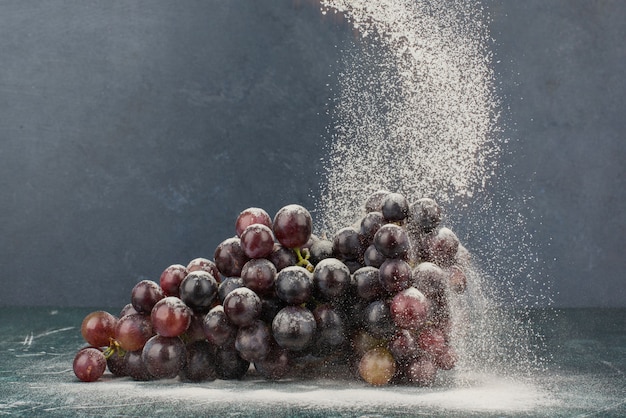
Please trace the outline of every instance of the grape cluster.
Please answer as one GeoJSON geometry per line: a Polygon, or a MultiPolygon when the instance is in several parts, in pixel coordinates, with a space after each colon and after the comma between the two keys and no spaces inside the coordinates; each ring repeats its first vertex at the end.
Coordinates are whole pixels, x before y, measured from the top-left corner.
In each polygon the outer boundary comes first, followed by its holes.
{"type": "Polygon", "coordinates": [[[184,381],[205,381],[219,379],[240,379],[252,370],[267,379],[274,380],[306,374],[313,370],[347,370],[372,385],[399,383],[432,385],[439,370],[449,370],[455,366],[457,355],[451,343],[452,322],[449,297],[465,292],[467,281],[463,266],[468,253],[451,230],[441,225],[441,209],[433,199],[424,198],[411,203],[400,193],[378,191],[367,198],[362,216],[357,222],[338,231],[331,238],[312,234],[312,219],[308,210],[296,204],[282,207],[272,219],[262,208],[249,208],[241,212],[235,222],[236,234],[217,245],[213,259],[197,258],[185,265],[172,264],[162,272],[159,281],[142,280],[132,288],[130,301],[117,317],[105,311],[92,312],[82,321],[81,332],[88,345],[77,352],[73,366],[76,376],[83,381],[94,381],[102,376],[107,367],[113,375],[145,380],[176,377],[184,381]]]}

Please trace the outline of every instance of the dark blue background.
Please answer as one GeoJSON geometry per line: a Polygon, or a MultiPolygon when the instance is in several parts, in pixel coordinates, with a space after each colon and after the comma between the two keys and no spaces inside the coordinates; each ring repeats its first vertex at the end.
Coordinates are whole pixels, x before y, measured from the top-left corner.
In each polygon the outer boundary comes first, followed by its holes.
{"type": "MultiPolygon", "coordinates": [[[[284,204],[296,202],[312,208],[318,189],[333,93],[334,74],[341,70],[340,52],[351,47],[354,36],[350,27],[319,13],[318,7],[303,1],[140,1],[126,2],[82,1],[14,1],[0,1],[0,226],[1,305],[43,305],[120,306],[127,302],[130,289],[141,277],[156,280],[164,267],[200,256],[212,257],[216,244],[234,233],[234,217],[247,206],[260,206],[272,214],[284,204]]],[[[498,94],[503,98],[503,134],[510,139],[501,158],[510,190],[520,198],[512,200],[527,217],[546,279],[551,281],[557,306],[626,306],[624,238],[626,231],[625,117],[626,3],[619,1],[510,1],[484,1],[490,16],[498,94]]]]}

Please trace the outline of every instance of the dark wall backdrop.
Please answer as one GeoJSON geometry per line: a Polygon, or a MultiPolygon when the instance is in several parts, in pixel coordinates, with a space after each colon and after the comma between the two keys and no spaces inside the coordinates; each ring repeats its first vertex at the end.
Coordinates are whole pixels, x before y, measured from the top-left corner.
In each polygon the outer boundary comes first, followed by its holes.
{"type": "MultiPolygon", "coordinates": [[[[234,232],[235,215],[248,206],[262,206],[271,214],[288,202],[312,207],[318,187],[332,95],[333,74],[341,69],[340,52],[354,38],[350,27],[320,15],[318,8],[303,1],[143,1],[121,2],[85,1],[0,1],[0,226],[1,305],[53,305],[120,306],[127,302],[130,289],[141,278],[157,279],[164,267],[200,256],[211,258],[216,245],[234,232]]],[[[505,135],[511,138],[502,157],[513,190],[521,196],[532,196],[519,211],[532,214],[530,226],[558,306],[626,306],[623,237],[626,233],[625,117],[626,2],[616,1],[486,1],[494,43],[494,68],[503,102],[505,135]]]]}

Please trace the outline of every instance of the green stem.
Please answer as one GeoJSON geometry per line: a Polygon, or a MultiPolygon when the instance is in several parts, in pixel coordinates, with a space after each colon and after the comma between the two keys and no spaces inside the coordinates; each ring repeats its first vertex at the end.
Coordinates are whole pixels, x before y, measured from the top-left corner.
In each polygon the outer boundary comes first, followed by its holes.
{"type": "Polygon", "coordinates": [[[294,250],[298,260],[296,265],[301,266],[305,268],[310,272],[314,272],[314,267],[312,263],[311,264],[309,260],[310,254],[306,250],[304,257],[301,252],[300,248],[294,248],[294,250]]]}

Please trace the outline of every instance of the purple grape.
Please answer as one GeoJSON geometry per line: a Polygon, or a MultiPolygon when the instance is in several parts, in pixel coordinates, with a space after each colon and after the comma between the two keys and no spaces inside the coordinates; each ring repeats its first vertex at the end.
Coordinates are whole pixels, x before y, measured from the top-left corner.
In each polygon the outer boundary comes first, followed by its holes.
{"type": "Polygon", "coordinates": [[[389,342],[388,346],[389,350],[398,362],[404,362],[416,358],[422,353],[416,335],[412,332],[406,329],[399,329],[389,342]]]}
{"type": "Polygon", "coordinates": [[[131,303],[137,312],[149,314],[156,303],[165,297],[164,293],[160,287],[156,282],[149,280],[142,280],[135,285],[131,293],[131,303]]]}
{"type": "Polygon", "coordinates": [[[143,360],[142,355],[142,349],[137,351],[127,351],[124,356],[125,362],[125,368],[126,374],[134,380],[139,381],[146,381],[154,379],[148,370],[143,360]]]}
{"type": "Polygon", "coordinates": [[[440,267],[433,263],[429,262],[421,262],[413,271],[413,280],[414,286],[430,299],[442,299],[447,286],[447,277],[444,271],[440,267]]]}
{"type": "Polygon", "coordinates": [[[273,250],[267,258],[273,263],[277,271],[280,271],[285,268],[291,266],[296,265],[297,261],[298,261],[295,252],[291,249],[284,247],[278,243],[274,243],[273,250]]]}
{"type": "Polygon", "coordinates": [[[227,277],[240,277],[242,266],[250,259],[246,255],[241,246],[241,240],[237,237],[231,237],[221,242],[217,247],[214,254],[215,263],[221,274],[227,277]]]}
{"type": "Polygon", "coordinates": [[[388,259],[379,267],[379,276],[382,287],[390,294],[394,294],[408,288],[412,285],[412,271],[410,266],[406,261],[399,259],[388,259]]]}
{"type": "Polygon", "coordinates": [[[403,221],[408,216],[409,210],[409,203],[405,197],[401,194],[397,193],[388,193],[384,198],[382,202],[382,206],[381,211],[385,219],[389,222],[396,222],[403,221]]]}
{"type": "Polygon", "coordinates": [[[234,347],[224,347],[222,348],[218,348],[216,352],[216,373],[219,379],[230,380],[243,378],[247,372],[250,366],[250,362],[240,357],[240,356],[234,347]]]}
{"type": "Polygon", "coordinates": [[[186,267],[180,264],[173,264],[166,268],[161,274],[159,283],[162,290],[165,296],[172,296],[179,297],[179,286],[182,281],[188,273],[188,271],[186,267]]]}
{"type": "Polygon", "coordinates": [[[429,317],[430,311],[430,302],[420,291],[413,287],[409,287],[394,296],[390,304],[390,311],[393,321],[398,327],[411,330],[416,330],[424,326],[429,317]]]}
{"type": "Polygon", "coordinates": [[[270,227],[260,224],[251,224],[242,233],[240,237],[241,246],[247,257],[254,259],[267,257],[274,250],[274,236],[270,227]]]}
{"type": "Polygon", "coordinates": [[[136,313],[138,314],[131,314],[121,317],[117,323],[115,331],[115,339],[124,351],[134,351],[141,350],[147,341],[155,334],[150,320],[150,316],[136,313]]]}
{"type": "Polygon", "coordinates": [[[300,351],[306,348],[312,343],[316,330],[316,321],[311,311],[306,308],[299,306],[287,306],[277,313],[272,323],[272,333],[275,340],[280,346],[286,349],[294,351],[300,351]]]}
{"type": "Polygon", "coordinates": [[[288,304],[297,305],[307,302],[310,298],[313,290],[313,276],[309,271],[302,267],[296,266],[291,266],[280,271],[276,277],[275,289],[277,297],[288,304]]]}
{"type": "Polygon", "coordinates": [[[272,262],[263,258],[257,258],[249,261],[242,267],[241,278],[245,286],[256,292],[259,295],[267,294],[273,291],[277,272],[276,268],[272,262]]]}
{"type": "Polygon", "coordinates": [[[382,213],[377,211],[367,213],[361,220],[360,223],[360,234],[365,244],[370,245],[372,242],[375,234],[378,230],[382,226],[387,223],[382,213]]]}
{"type": "Polygon", "coordinates": [[[383,255],[388,258],[405,258],[408,254],[410,247],[410,242],[406,231],[401,227],[395,224],[384,224],[376,233],[373,242],[377,250],[383,255]]]}
{"type": "Polygon", "coordinates": [[[364,263],[366,266],[370,266],[374,267],[379,268],[382,264],[387,258],[379,252],[374,244],[370,244],[367,248],[364,253],[364,263]]]}
{"type": "Polygon", "coordinates": [[[376,211],[378,212],[382,212],[382,207],[384,198],[391,192],[384,190],[378,190],[370,195],[367,199],[364,205],[366,212],[372,212],[376,211]]]}
{"type": "Polygon", "coordinates": [[[93,382],[99,379],[104,373],[107,366],[107,362],[105,356],[98,348],[92,347],[87,347],[78,351],[75,356],[73,362],[73,369],[74,373],[78,379],[84,382],[93,382]]]}
{"type": "Polygon", "coordinates": [[[186,360],[184,365],[180,372],[181,380],[193,382],[212,381],[217,378],[216,367],[216,362],[215,347],[210,344],[206,341],[196,341],[186,346],[186,360]]]}
{"type": "Polygon", "coordinates": [[[278,211],[275,216],[273,222],[273,230],[276,238],[284,247],[291,248],[299,248],[305,245],[311,237],[312,231],[312,219],[310,214],[307,209],[299,205],[292,204],[285,206],[278,211]]]}
{"type": "Polygon", "coordinates": [[[333,242],[327,239],[322,238],[313,243],[309,249],[311,263],[315,265],[319,263],[322,259],[330,258],[334,256],[333,251],[333,242]]]}
{"type": "Polygon", "coordinates": [[[379,269],[371,266],[363,267],[354,272],[353,276],[356,286],[357,295],[368,302],[379,298],[383,295],[383,288],[379,276],[379,269]]]}
{"type": "Polygon", "coordinates": [[[273,347],[264,359],[254,362],[255,368],[259,374],[268,380],[280,380],[289,372],[291,364],[290,356],[288,350],[282,349],[277,347],[273,347]]]}
{"type": "Polygon", "coordinates": [[[395,333],[395,326],[392,319],[389,305],[384,300],[376,300],[367,305],[363,313],[365,329],[375,338],[387,338],[395,333]]]}
{"type": "Polygon", "coordinates": [[[323,304],[316,307],[312,312],[316,322],[316,336],[315,336],[317,347],[325,350],[335,348],[341,345],[346,340],[344,324],[340,314],[330,304],[323,304]]]}
{"type": "Polygon", "coordinates": [[[339,230],[335,235],[333,239],[333,254],[338,258],[344,260],[350,260],[357,259],[361,254],[361,243],[359,233],[357,230],[351,227],[346,227],[339,230]]]}
{"type": "Polygon", "coordinates": [[[419,234],[425,234],[430,232],[440,224],[442,218],[441,209],[437,203],[433,199],[427,198],[423,198],[412,203],[409,207],[409,228],[413,231],[419,234]]]}
{"type": "Polygon", "coordinates": [[[258,295],[250,289],[245,287],[241,287],[233,290],[226,297],[223,304],[224,312],[230,321],[237,326],[245,326],[250,324],[260,316],[262,307],[261,301],[258,295]]]}
{"type": "Polygon", "coordinates": [[[272,340],[270,329],[262,320],[255,320],[250,324],[239,328],[235,341],[235,347],[241,357],[250,362],[262,361],[270,351],[272,340]]]}
{"type": "Polygon", "coordinates": [[[187,331],[191,322],[192,312],[190,308],[179,298],[172,296],[168,296],[155,304],[150,316],[154,331],[158,334],[167,337],[176,337],[181,335],[187,331]]]}
{"type": "Polygon", "coordinates": [[[350,270],[343,262],[335,258],[328,258],[319,262],[315,267],[313,273],[313,277],[315,288],[323,299],[329,300],[333,299],[340,298],[346,293],[351,281],[350,270]]]}
{"type": "Polygon", "coordinates": [[[194,259],[189,262],[186,268],[188,273],[202,270],[207,272],[211,274],[219,285],[221,281],[221,276],[218,268],[215,262],[205,258],[200,257],[194,259]]]}
{"type": "Polygon", "coordinates": [[[181,339],[177,337],[165,337],[157,335],[151,338],[145,345],[142,351],[142,359],[149,373],[156,378],[173,378],[177,376],[183,367],[185,362],[186,357],[185,346],[181,339]]]}
{"type": "Polygon", "coordinates": [[[270,228],[272,227],[272,222],[271,218],[267,212],[260,208],[252,207],[246,209],[239,214],[236,221],[235,226],[237,236],[240,237],[246,228],[251,225],[255,224],[259,224],[264,225],[270,228]]]}
{"type": "Polygon", "coordinates": [[[197,312],[208,312],[217,296],[218,284],[214,277],[209,273],[203,270],[200,270],[189,273],[181,283],[179,288],[180,298],[188,307],[197,312]]]}
{"type": "Polygon", "coordinates": [[[204,318],[203,325],[204,335],[209,342],[217,346],[224,346],[228,344],[233,343],[237,333],[237,327],[229,320],[224,311],[224,307],[221,305],[217,305],[208,312],[204,318]]]}
{"type": "Polygon", "coordinates": [[[223,280],[218,287],[218,295],[220,302],[224,303],[223,302],[226,296],[233,290],[240,287],[244,287],[243,280],[239,277],[230,277],[223,280]]]}

